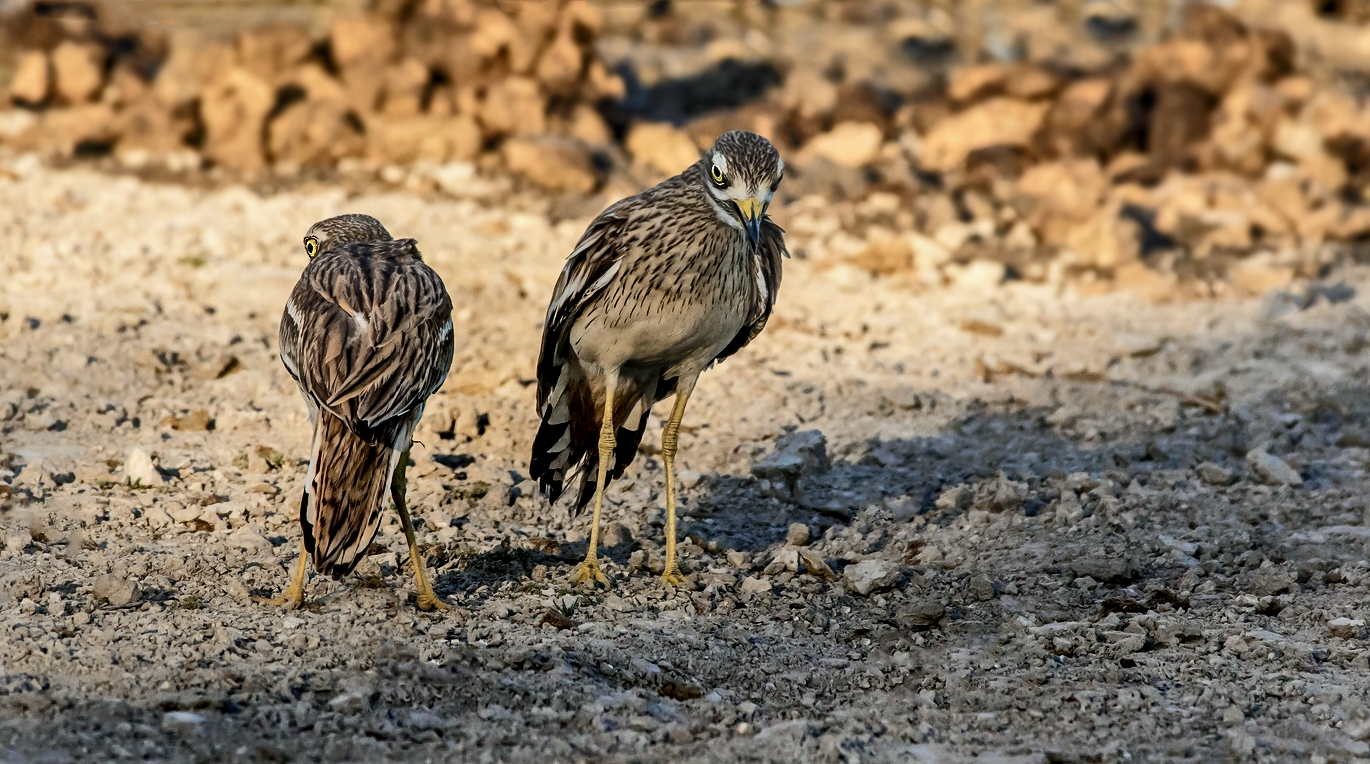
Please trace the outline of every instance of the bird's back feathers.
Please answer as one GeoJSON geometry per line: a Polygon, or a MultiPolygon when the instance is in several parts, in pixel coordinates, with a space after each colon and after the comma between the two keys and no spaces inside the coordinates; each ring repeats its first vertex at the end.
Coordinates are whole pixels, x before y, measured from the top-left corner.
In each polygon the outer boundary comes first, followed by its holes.
{"type": "Polygon", "coordinates": [[[315,428],[307,486],[300,513],[307,547],[319,571],[341,576],[351,571],[375,534],[400,454],[408,447],[426,399],[440,387],[449,370],[454,350],[451,301],[438,274],[424,264],[412,238],[392,241],[345,244],[331,247],[311,261],[289,297],[280,327],[280,351],[283,362],[309,404],[315,428]]]}

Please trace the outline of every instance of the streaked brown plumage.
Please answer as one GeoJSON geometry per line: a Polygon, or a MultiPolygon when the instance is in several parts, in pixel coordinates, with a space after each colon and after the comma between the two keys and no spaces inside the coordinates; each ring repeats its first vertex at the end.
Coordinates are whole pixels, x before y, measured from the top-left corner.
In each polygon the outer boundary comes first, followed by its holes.
{"type": "Polygon", "coordinates": [[[312,257],[286,303],[279,334],[281,359],[306,400],[314,428],[310,464],[300,508],[303,537],[301,559],[283,604],[298,604],[303,598],[304,556],[312,558],[316,570],[339,578],[353,571],[377,531],[387,498],[395,500],[410,547],[422,610],[445,606],[429,587],[418,555],[404,499],[405,474],[412,437],[427,399],[445,380],[454,353],[450,299],[438,274],[425,264],[413,239],[394,240],[378,221],[365,215],[344,215],[316,223],[305,237],[306,252],[312,257]]]}
{"type": "Polygon", "coordinates": [[[735,131],[723,134],[698,163],[657,186],[610,206],[589,226],[567,260],[548,308],[537,370],[541,424],[532,449],[531,474],[553,502],[560,496],[569,473],[579,468],[578,510],[595,501],[589,553],[573,579],[605,581],[595,558],[603,486],[621,475],[636,453],[652,404],[675,393],[676,403],[662,436],[666,471],[667,549],[663,578],[674,586],[683,582],[674,557],[674,459],[680,419],[700,372],[743,348],[762,330],[773,308],[781,276],[781,258],[787,255],[781,229],[764,214],[783,173],[783,163],[771,143],[752,133],[735,131]]]}

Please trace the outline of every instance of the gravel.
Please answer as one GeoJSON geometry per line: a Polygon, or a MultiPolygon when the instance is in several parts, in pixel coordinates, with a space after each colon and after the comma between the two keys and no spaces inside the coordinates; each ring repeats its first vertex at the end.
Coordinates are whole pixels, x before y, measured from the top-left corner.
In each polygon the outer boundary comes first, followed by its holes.
{"type": "Polygon", "coordinates": [[[609,492],[604,566],[613,588],[572,593],[566,578],[585,550],[588,519],[545,504],[525,479],[527,445],[536,419],[529,387],[546,295],[586,219],[550,222],[546,200],[533,196],[445,198],[307,185],[264,194],[240,186],[187,188],[0,158],[0,232],[11,255],[0,291],[0,392],[0,434],[0,761],[211,761],[1053,761],[1356,761],[1370,756],[1366,517],[1370,452],[1358,437],[1370,423],[1364,338],[1370,331],[1370,270],[1351,266],[1325,276],[1346,299],[1316,301],[1263,323],[1259,299],[1153,304],[1118,295],[1098,299],[1017,281],[926,289],[903,279],[875,279],[827,254],[815,233],[834,220],[774,208],[794,247],[774,322],[752,347],[704,376],[681,438],[680,558],[695,588],[669,591],[659,583],[664,518],[656,418],[634,467],[609,492]],[[273,348],[279,310],[305,261],[297,238],[317,218],[364,210],[417,241],[453,294],[459,347],[451,376],[420,425],[409,482],[423,551],[452,613],[418,613],[397,518],[389,513],[370,555],[346,580],[310,579],[311,608],[287,613],[253,601],[282,591],[298,545],[298,500],[307,465],[308,418],[273,348]],[[802,456],[775,478],[755,476],[757,465],[779,453],[802,456]],[[127,480],[126,463],[141,449],[160,480],[127,480]],[[794,445],[802,433],[821,433],[823,459],[794,445]],[[966,322],[988,314],[1002,333],[967,332],[966,322]]]}

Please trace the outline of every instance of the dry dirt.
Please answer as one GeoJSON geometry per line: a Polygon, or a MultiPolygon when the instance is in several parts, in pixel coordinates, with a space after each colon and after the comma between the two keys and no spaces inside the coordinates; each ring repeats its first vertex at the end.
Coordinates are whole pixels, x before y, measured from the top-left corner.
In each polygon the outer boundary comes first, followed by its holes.
{"type": "Polygon", "coordinates": [[[682,435],[684,560],[696,590],[667,592],[658,582],[663,520],[660,460],[646,452],[609,494],[608,591],[570,593],[566,578],[584,549],[588,521],[547,506],[525,477],[535,420],[531,384],[541,313],[562,261],[588,217],[549,223],[546,200],[479,193],[467,199],[300,188],[271,194],[159,184],[0,159],[0,497],[10,504],[0,519],[0,761],[810,761],[861,762],[1364,761],[1370,758],[1366,472],[1370,443],[1366,348],[1370,325],[1370,270],[1351,268],[1258,300],[1155,305],[1120,296],[1080,298],[1058,285],[976,284],[931,290],[869,275],[824,256],[840,224],[821,203],[798,199],[774,211],[794,249],[773,324],[749,350],[705,375],[682,435]],[[295,518],[308,437],[305,409],[274,351],[278,313],[305,260],[298,238],[315,219],[364,210],[418,241],[457,304],[458,356],[419,433],[409,491],[437,588],[457,609],[437,616],[417,612],[393,515],[358,573],[345,581],[312,580],[318,607],[288,613],[252,602],[284,588],[299,536],[295,518]]]}

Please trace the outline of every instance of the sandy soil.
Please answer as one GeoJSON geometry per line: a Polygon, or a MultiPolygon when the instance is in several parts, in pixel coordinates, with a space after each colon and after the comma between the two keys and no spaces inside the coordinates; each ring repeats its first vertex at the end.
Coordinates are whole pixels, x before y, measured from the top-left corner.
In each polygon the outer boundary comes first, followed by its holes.
{"type": "Polygon", "coordinates": [[[587,520],[547,506],[525,478],[534,421],[531,381],[541,314],[562,260],[588,217],[551,224],[539,198],[457,200],[305,188],[274,194],[169,186],[10,159],[0,162],[0,497],[9,496],[0,524],[0,761],[908,761],[1363,761],[1370,757],[1366,480],[1370,427],[1366,348],[1370,324],[1370,270],[1354,269],[1259,300],[1157,306],[1118,296],[1081,299],[1054,285],[918,289],[907,279],[876,280],[827,256],[843,233],[838,215],[804,199],[775,211],[794,247],[774,324],[750,349],[705,376],[682,435],[684,560],[697,589],[669,593],[658,584],[663,520],[660,460],[646,452],[609,496],[609,591],[570,593],[565,580],[585,546],[587,520]],[[277,315],[306,258],[297,243],[310,222],[345,210],[375,213],[397,234],[415,236],[457,304],[458,356],[418,435],[410,493],[439,592],[459,607],[448,615],[417,612],[395,517],[383,526],[375,552],[348,581],[312,580],[318,608],[286,613],[251,601],[284,588],[299,536],[295,516],[308,438],[305,409],[274,352],[277,315]]]}

